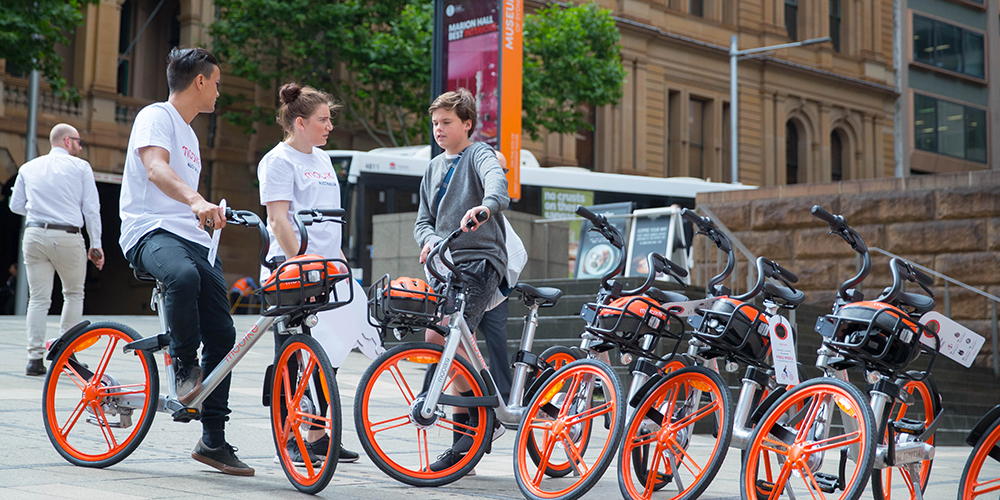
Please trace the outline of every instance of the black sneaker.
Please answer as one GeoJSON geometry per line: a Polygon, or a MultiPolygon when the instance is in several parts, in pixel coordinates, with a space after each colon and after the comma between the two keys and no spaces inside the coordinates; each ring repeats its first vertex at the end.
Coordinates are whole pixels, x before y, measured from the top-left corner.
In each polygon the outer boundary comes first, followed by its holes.
{"type": "MultiPolygon", "coordinates": [[[[326,454],[329,449],[330,443],[329,436],[325,435],[318,440],[312,443],[305,443],[310,452],[324,460],[326,460],[326,454]]],[[[352,463],[359,460],[359,454],[341,447],[338,459],[338,463],[352,463]]]]}
{"type": "MultiPolygon", "coordinates": [[[[297,443],[294,438],[288,440],[286,443],[286,448],[291,460],[294,465],[304,467],[306,463],[301,454],[297,443]]],[[[313,466],[317,467],[321,466],[325,457],[321,458],[313,453],[309,443],[306,443],[306,449],[313,466]]],[[[276,463],[279,459],[276,456],[276,463]]]]}
{"type": "MultiPolygon", "coordinates": [[[[433,472],[438,472],[451,467],[463,459],[464,454],[455,452],[452,447],[437,457],[437,461],[429,465],[428,469],[433,472]]],[[[471,469],[467,476],[475,476],[475,469],[471,469]]]]}
{"type": "Polygon", "coordinates": [[[26,367],[26,375],[31,376],[40,376],[46,374],[46,369],[44,363],[42,359],[30,359],[26,367]]]}
{"type": "Polygon", "coordinates": [[[175,359],[175,385],[178,401],[182,404],[186,405],[190,403],[202,388],[202,370],[196,360],[190,364],[182,362],[178,359],[175,359]]]}
{"type": "Polygon", "coordinates": [[[202,439],[200,440],[191,454],[191,457],[197,461],[217,469],[226,474],[241,476],[253,476],[256,471],[237,458],[235,454],[238,449],[226,443],[217,448],[210,448],[205,445],[202,439]]]}

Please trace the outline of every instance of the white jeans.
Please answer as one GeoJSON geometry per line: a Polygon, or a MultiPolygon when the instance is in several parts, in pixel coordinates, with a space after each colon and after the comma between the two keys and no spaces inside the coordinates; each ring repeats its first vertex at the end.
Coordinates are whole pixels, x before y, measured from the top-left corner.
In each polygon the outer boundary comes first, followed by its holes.
{"type": "Polygon", "coordinates": [[[87,261],[85,243],[81,233],[72,234],[62,230],[27,227],[24,233],[22,249],[29,288],[29,300],[27,310],[27,344],[28,359],[42,359],[45,353],[46,318],[51,305],[54,272],[58,274],[61,281],[64,300],[61,314],[60,335],[81,321],[83,309],[84,287],[87,261]]]}

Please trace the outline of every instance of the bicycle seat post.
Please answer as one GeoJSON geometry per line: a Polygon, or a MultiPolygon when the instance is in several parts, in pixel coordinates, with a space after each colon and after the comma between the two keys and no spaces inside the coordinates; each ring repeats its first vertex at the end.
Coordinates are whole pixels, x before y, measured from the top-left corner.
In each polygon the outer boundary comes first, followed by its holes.
{"type": "MultiPolygon", "coordinates": [[[[509,397],[509,409],[517,409],[524,407],[523,395],[523,391],[527,375],[529,364],[522,359],[519,358],[514,364],[514,372],[512,377],[511,390],[509,397]]],[[[530,352],[531,350],[538,323],[538,315],[539,303],[532,301],[526,314],[519,348],[519,352],[530,352]]]]}

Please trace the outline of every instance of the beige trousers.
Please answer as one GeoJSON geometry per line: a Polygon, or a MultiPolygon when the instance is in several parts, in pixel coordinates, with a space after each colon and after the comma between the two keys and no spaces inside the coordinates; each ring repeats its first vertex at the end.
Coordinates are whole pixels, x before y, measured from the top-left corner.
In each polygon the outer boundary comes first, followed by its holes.
{"type": "Polygon", "coordinates": [[[46,319],[50,307],[53,284],[53,273],[57,273],[62,283],[63,304],[61,316],[60,335],[81,321],[83,309],[84,287],[87,261],[85,243],[81,233],[72,234],[62,230],[27,227],[24,233],[22,249],[29,288],[29,300],[27,310],[27,348],[29,360],[43,358],[45,353],[46,319]]]}

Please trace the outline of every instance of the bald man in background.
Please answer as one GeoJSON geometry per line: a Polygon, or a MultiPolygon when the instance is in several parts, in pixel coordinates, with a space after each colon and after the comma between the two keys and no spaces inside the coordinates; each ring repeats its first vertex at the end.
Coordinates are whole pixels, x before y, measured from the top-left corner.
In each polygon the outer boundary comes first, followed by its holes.
{"type": "Polygon", "coordinates": [[[27,217],[26,226],[22,243],[22,250],[29,289],[27,314],[28,362],[25,375],[38,376],[47,373],[43,362],[47,315],[50,307],[54,273],[58,273],[62,283],[63,303],[60,328],[60,335],[81,321],[83,309],[86,263],[89,258],[100,271],[105,261],[102,251],[100,209],[98,194],[91,164],[75,156],[82,152],[83,142],[77,129],[65,123],[54,125],[50,133],[51,150],[48,154],[29,161],[20,167],[9,203],[12,212],[27,217]],[[90,250],[86,250],[81,230],[85,224],[90,238],[90,250]]]}

